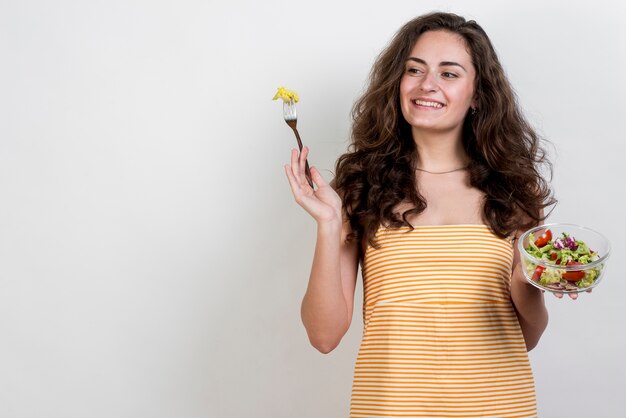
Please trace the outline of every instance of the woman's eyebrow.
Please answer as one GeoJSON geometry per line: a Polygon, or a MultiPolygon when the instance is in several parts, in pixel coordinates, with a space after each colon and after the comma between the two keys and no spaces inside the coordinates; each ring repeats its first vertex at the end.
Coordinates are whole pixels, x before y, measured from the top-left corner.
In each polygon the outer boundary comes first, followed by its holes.
{"type": "MultiPolygon", "coordinates": [[[[439,63],[439,66],[457,66],[464,70],[466,72],[468,71],[460,64],[456,62],[450,61],[443,61],[439,63]]],[[[426,61],[420,58],[414,57],[410,57],[406,60],[408,61],[412,61],[425,65],[427,65],[426,61]]]]}

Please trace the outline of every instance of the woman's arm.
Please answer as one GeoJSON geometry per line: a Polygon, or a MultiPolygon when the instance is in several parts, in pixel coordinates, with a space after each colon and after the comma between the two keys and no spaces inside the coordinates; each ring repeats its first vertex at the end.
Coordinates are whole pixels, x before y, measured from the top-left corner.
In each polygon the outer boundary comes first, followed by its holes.
{"type": "MultiPolygon", "coordinates": [[[[516,240],[513,245],[514,249],[514,258],[512,267],[511,286],[511,298],[514,305],[526,344],[527,351],[531,351],[536,346],[548,323],[548,312],[546,308],[543,291],[530,284],[526,279],[522,270],[517,242],[516,240]]],[[[544,213],[541,209],[539,217],[544,218],[544,213]]],[[[524,232],[518,231],[517,238],[524,232]]],[[[542,220],[539,224],[543,224],[542,220]]]]}
{"type": "Polygon", "coordinates": [[[296,202],[301,206],[317,221],[317,240],[309,282],[301,307],[301,317],[312,345],[323,353],[328,353],[336,347],[349,328],[353,311],[354,296],[358,267],[358,244],[353,240],[347,244],[346,238],[350,232],[349,224],[343,216],[342,203],[340,198],[331,186],[325,182],[316,168],[311,166],[312,181],[317,185],[316,191],[311,188],[305,178],[305,163],[309,148],[304,147],[300,156],[294,148],[291,157],[291,164],[284,167],[296,202]]]}
{"type": "Polygon", "coordinates": [[[308,287],[302,302],[301,311],[302,320],[312,345],[322,353],[327,353],[333,350],[339,343],[349,328],[353,314],[354,296],[358,266],[358,247],[354,240],[346,244],[345,239],[350,230],[347,222],[343,222],[343,227],[337,223],[318,224],[316,245],[308,287]]]}
{"type": "Polygon", "coordinates": [[[528,351],[530,351],[536,346],[548,323],[548,312],[546,308],[544,299],[543,292],[526,281],[521,268],[517,246],[515,244],[515,250],[514,267],[511,279],[511,298],[516,311],[528,351]]]}

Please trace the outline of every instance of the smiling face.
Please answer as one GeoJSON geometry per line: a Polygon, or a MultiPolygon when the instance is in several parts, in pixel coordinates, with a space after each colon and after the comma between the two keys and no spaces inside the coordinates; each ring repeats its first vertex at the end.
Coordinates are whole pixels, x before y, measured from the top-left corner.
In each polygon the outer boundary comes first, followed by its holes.
{"type": "Polygon", "coordinates": [[[405,62],[405,69],[400,84],[400,103],[403,116],[412,127],[414,137],[421,132],[431,131],[444,132],[456,131],[460,134],[464,119],[470,107],[474,105],[474,87],[476,73],[464,39],[460,36],[451,32],[439,30],[422,33],[418,39],[405,62]]]}

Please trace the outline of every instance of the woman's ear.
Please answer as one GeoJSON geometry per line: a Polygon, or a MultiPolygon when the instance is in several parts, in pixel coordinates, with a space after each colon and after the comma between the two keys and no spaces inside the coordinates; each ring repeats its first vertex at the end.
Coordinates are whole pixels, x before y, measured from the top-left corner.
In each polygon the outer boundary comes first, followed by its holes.
{"type": "Polygon", "coordinates": [[[477,96],[476,96],[474,96],[470,105],[470,108],[475,110],[476,108],[477,110],[478,98],[477,96]]]}

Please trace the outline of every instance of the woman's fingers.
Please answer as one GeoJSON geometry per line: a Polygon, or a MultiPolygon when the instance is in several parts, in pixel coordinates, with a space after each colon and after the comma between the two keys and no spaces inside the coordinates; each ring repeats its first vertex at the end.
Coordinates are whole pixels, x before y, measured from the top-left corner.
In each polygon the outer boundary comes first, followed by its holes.
{"type": "Polygon", "coordinates": [[[307,211],[312,216],[316,219],[324,215],[324,213],[328,211],[328,207],[313,194],[309,193],[310,188],[307,182],[303,184],[296,179],[293,168],[286,164],[284,167],[292,192],[295,202],[307,211]],[[306,189],[302,189],[305,185],[306,189]]]}
{"type": "MultiPolygon", "coordinates": [[[[578,297],[578,293],[568,293],[568,295],[572,300],[576,300],[578,297]]],[[[559,292],[553,292],[554,296],[560,299],[562,299],[564,295],[563,293],[559,292]]],[[[587,291],[588,292],[590,292],[591,289],[587,291]]]]}
{"type": "Polygon", "coordinates": [[[309,184],[310,169],[308,170],[309,172],[307,172],[307,168],[309,168],[307,163],[307,159],[309,154],[309,148],[305,146],[300,153],[300,161],[301,178],[306,179],[310,187],[313,188],[313,184],[309,184]]]}
{"type": "Polygon", "coordinates": [[[319,171],[316,167],[312,167],[310,168],[311,174],[312,179],[314,183],[314,184],[318,186],[318,188],[321,186],[326,186],[327,184],[323,177],[321,175],[319,171]]]}
{"type": "Polygon", "coordinates": [[[305,176],[301,156],[302,153],[298,153],[297,149],[293,148],[291,152],[291,165],[286,165],[284,166],[287,177],[295,199],[300,205],[304,198],[311,195],[311,189],[305,176]]]}
{"type": "Polygon", "coordinates": [[[302,168],[303,157],[306,158],[307,150],[305,150],[299,158],[297,150],[293,149],[291,157],[292,165],[286,164],[284,167],[295,201],[319,222],[328,221],[341,220],[341,200],[333,188],[329,186],[321,175],[318,169],[314,167],[311,168],[311,176],[314,183],[318,186],[317,191],[311,188],[302,168]]]}
{"type": "Polygon", "coordinates": [[[298,182],[293,172],[293,168],[289,165],[285,165],[284,168],[293,194],[296,199],[298,198],[300,192],[298,182]]]}
{"type": "Polygon", "coordinates": [[[304,173],[304,168],[309,152],[309,148],[306,146],[305,145],[300,153],[300,164],[303,171],[304,173]]]}
{"type": "Polygon", "coordinates": [[[292,149],[291,158],[291,165],[293,173],[298,183],[304,186],[305,184],[310,187],[311,187],[308,181],[306,173],[306,161],[309,151],[308,147],[303,147],[302,152],[298,153],[297,149],[292,149]]]}
{"type": "Polygon", "coordinates": [[[298,153],[296,149],[292,149],[291,152],[291,170],[297,182],[299,183],[301,182],[300,169],[300,165],[298,155],[298,153]]]}
{"type": "Polygon", "coordinates": [[[305,179],[305,163],[306,159],[303,159],[303,155],[304,157],[306,153],[306,147],[304,147],[302,151],[298,153],[297,149],[293,149],[293,152],[295,152],[297,157],[298,164],[297,165],[297,173],[299,180],[301,179],[305,179]]]}

